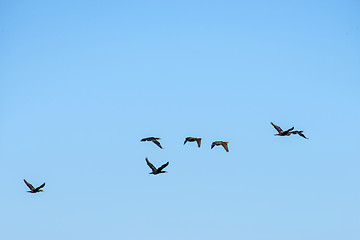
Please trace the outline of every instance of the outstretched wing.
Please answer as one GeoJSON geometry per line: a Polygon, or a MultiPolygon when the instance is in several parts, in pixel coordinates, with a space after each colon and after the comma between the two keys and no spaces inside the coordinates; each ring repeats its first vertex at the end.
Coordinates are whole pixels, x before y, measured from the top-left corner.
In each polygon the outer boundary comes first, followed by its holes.
{"type": "Polygon", "coordinates": [[[211,149],[214,148],[215,144],[215,142],[213,142],[211,146],[211,149]]]}
{"type": "Polygon", "coordinates": [[[229,152],[227,143],[224,142],[221,144],[226,151],[229,152]]]}
{"type": "Polygon", "coordinates": [[[158,171],[162,171],[165,167],[169,165],[169,162],[166,163],[162,165],[162,166],[158,168],[158,171]]]}
{"type": "Polygon", "coordinates": [[[157,171],[157,168],[155,167],[154,166],[151,162],[150,163],[147,157],[146,159],[147,165],[151,168],[153,172],[157,171]]]}
{"type": "Polygon", "coordinates": [[[34,191],[35,189],[33,186],[24,179],[25,184],[28,186],[31,191],[34,191]]]}
{"type": "Polygon", "coordinates": [[[302,131],[297,133],[302,137],[306,139],[308,139],[303,133],[302,135],[302,131]]]}
{"type": "Polygon", "coordinates": [[[200,148],[201,144],[201,138],[197,138],[196,141],[199,148],[200,148]]]}
{"type": "Polygon", "coordinates": [[[276,125],[271,122],[271,125],[280,133],[284,132],[283,131],[280,127],[276,125]]]}
{"type": "Polygon", "coordinates": [[[161,143],[156,140],[153,140],[153,144],[154,143],[161,148],[162,148],[161,144],[159,144],[161,143]]]}
{"type": "Polygon", "coordinates": [[[295,128],[293,127],[283,132],[285,134],[287,134],[295,128]]]}
{"type": "Polygon", "coordinates": [[[35,191],[37,191],[44,187],[45,185],[45,183],[43,183],[43,184],[35,189],[35,191]]]}
{"type": "Polygon", "coordinates": [[[184,142],[184,146],[188,140],[188,138],[186,138],[184,142]]]}

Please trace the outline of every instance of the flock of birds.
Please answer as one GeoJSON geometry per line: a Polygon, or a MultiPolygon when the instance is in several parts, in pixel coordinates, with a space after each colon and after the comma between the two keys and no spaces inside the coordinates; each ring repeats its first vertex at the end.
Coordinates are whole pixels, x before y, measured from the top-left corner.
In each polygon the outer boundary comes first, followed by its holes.
{"type": "MultiPolygon", "coordinates": [[[[274,135],[277,136],[286,136],[295,135],[297,134],[302,137],[306,139],[309,139],[302,133],[305,131],[293,131],[294,127],[291,128],[284,131],[278,126],[271,122],[271,124],[278,132],[279,133],[274,135]]],[[[165,173],[168,171],[163,171],[163,169],[169,165],[169,162],[168,162],[157,168],[147,159],[149,158],[145,158],[147,165],[151,168],[152,172],[148,173],[151,174],[156,175],[161,173],[165,173]]],[[[30,190],[29,193],[34,193],[43,192],[42,188],[45,186],[45,183],[36,188],[32,187],[34,186],[28,182],[24,179],[25,184],[27,185],[30,190]]],[[[230,142],[218,141],[214,141],[211,145],[211,149],[215,147],[216,146],[221,146],[227,151],[225,152],[229,152],[228,145],[226,145],[230,142]]],[[[141,139],[141,142],[151,141],[152,142],[162,149],[162,147],[159,141],[157,141],[162,139],[160,138],[152,137],[149,137],[141,139]]],[[[198,147],[200,148],[202,138],[188,137],[187,137],[184,142],[184,146],[187,142],[197,142],[198,147]]]]}

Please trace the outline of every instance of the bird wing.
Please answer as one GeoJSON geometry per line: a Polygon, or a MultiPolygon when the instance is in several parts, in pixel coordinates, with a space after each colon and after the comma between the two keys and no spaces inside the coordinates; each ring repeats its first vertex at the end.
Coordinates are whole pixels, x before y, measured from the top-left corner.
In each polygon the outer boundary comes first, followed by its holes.
{"type": "Polygon", "coordinates": [[[215,145],[215,142],[213,142],[211,146],[211,150],[215,145]]]}
{"type": "Polygon", "coordinates": [[[285,134],[286,134],[293,130],[295,128],[293,127],[283,132],[285,134]]]}
{"type": "Polygon", "coordinates": [[[280,133],[284,131],[280,128],[280,127],[276,125],[271,122],[272,126],[280,133]]]}
{"type": "Polygon", "coordinates": [[[184,142],[184,146],[188,140],[188,138],[186,138],[184,142]]]}
{"type": "Polygon", "coordinates": [[[201,145],[201,138],[197,138],[196,141],[199,148],[201,145]]]}
{"type": "Polygon", "coordinates": [[[153,140],[153,144],[154,143],[161,148],[162,148],[161,144],[159,144],[161,143],[156,140],[153,140]]]}
{"type": "Polygon", "coordinates": [[[162,165],[162,166],[158,168],[158,171],[162,171],[165,167],[169,165],[169,162],[166,163],[162,165]]]}
{"type": "Polygon", "coordinates": [[[303,132],[298,132],[298,134],[302,137],[306,139],[309,139],[303,134],[301,133],[303,132]]]}
{"type": "Polygon", "coordinates": [[[151,162],[150,163],[147,157],[146,160],[147,164],[153,171],[153,172],[157,171],[157,168],[155,167],[154,166],[151,162]]]}
{"type": "Polygon", "coordinates": [[[35,191],[37,191],[44,187],[45,185],[45,183],[43,183],[43,184],[35,189],[35,191]]]}
{"type": "Polygon", "coordinates": [[[29,188],[30,190],[34,191],[35,189],[33,186],[24,179],[24,181],[29,188]]]}
{"type": "Polygon", "coordinates": [[[228,148],[227,143],[223,143],[221,144],[226,151],[229,152],[228,148]]]}

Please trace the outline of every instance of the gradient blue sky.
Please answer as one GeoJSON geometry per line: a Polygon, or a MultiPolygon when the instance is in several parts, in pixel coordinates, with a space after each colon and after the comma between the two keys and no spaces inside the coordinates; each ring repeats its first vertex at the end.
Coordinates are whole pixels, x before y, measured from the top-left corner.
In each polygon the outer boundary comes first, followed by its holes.
{"type": "Polygon", "coordinates": [[[360,170],[359,138],[360,108],[360,3],[355,1],[79,1],[0,1],[0,179],[2,186],[0,201],[0,239],[55,240],[71,239],[182,240],[214,239],[279,240],[360,239],[360,196],[359,192],[360,170]],[[309,140],[296,136],[275,138],[271,121],[285,128],[293,126],[299,130],[304,130],[309,140]],[[169,161],[168,174],[153,176],[144,160],[146,156],[157,166],[169,161]],[[28,195],[23,178],[36,185],[46,182],[45,193],[28,195]],[[162,137],[163,151],[151,143],[141,143],[140,138],[155,136],[162,137]],[[203,137],[203,145],[199,150],[194,144],[182,145],[186,136],[203,137]],[[209,149],[213,140],[229,140],[229,154],[221,148],[209,149]]]}

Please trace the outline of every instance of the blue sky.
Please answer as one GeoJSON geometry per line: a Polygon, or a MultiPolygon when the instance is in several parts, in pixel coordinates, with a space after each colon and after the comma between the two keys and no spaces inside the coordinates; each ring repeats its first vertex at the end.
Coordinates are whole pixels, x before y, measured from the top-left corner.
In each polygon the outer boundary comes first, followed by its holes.
{"type": "Polygon", "coordinates": [[[360,236],[359,151],[360,91],[360,3],[353,1],[180,1],[0,1],[0,179],[2,183],[0,233],[0,239],[129,239],[210,239],[287,240],[338,239],[357,240],[360,236]],[[285,128],[304,130],[309,141],[298,136],[276,137],[271,121],[285,128]],[[145,162],[145,156],[157,166],[169,161],[166,174],[152,176],[145,162]],[[35,185],[46,183],[43,194],[28,194],[23,178],[35,185]],[[149,136],[162,137],[163,151],[151,143],[142,143],[139,139],[149,136]],[[203,137],[202,147],[198,149],[194,143],[182,146],[186,136],[203,137]],[[229,153],[218,147],[210,149],[211,142],[216,140],[229,141],[229,153]]]}

